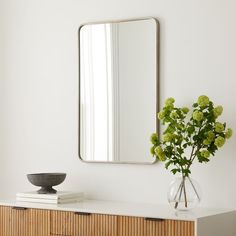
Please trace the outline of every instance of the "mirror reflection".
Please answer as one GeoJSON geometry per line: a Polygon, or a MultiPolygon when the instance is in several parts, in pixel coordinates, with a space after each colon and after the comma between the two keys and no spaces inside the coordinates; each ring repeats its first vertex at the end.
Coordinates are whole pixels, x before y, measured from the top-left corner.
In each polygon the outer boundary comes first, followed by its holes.
{"type": "Polygon", "coordinates": [[[150,136],[156,126],[157,88],[157,23],[154,18],[146,19],[107,23],[87,24],[81,27],[79,33],[80,62],[79,129],[79,155],[82,160],[90,162],[142,163],[153,163],[154,159],[150,154],[150,136]]]}

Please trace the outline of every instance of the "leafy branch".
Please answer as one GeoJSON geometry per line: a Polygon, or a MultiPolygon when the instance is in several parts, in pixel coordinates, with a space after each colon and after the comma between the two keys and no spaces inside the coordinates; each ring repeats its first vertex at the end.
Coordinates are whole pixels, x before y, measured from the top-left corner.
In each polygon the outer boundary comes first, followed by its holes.
{"type": "Polygon", "coordinates": [[[191,172],[190,168],[194,161],[197,160],[201,163],[208,163],[210,156],[214,156],[217,150],[224,145],[226,139],[231,137],[233,132],[231,128],[226,129],[226,123],[221,123],[217,121],[218,117],[223,113],[223,106],[214,106],[213,102],[206,96],[202,94],[192,106],[192,113],[189,112],[189,108],[185,107],[179,108],[174,105],[175,101],[174,98],[168,98],[165,102],[163,109],[158,114],[158,118],[166,127],[161,138],[158,137],[156,133],[152,134],[151,139],[152,146],[151,149],[151,154],[159,160],[165,162],[165,169],[171,168],[172,174],[181,173],[183,177],[188,177],[191,172]]]}

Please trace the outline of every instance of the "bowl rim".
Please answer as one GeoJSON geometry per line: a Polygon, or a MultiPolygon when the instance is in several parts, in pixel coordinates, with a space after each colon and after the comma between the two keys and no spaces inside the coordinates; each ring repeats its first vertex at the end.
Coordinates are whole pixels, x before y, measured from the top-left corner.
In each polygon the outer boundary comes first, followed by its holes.
{"type": "Polygon", "coordinates": [[[60,175],[66,175],[66,173],[58,172],[51,172],[45,173],[47,172],[43,173],[44,172],[40,173],[35,173],[27,174],[27,176],[36,176],[43,175],[41,176],[45,175],[49,175],[53,176],[60,175]]]}

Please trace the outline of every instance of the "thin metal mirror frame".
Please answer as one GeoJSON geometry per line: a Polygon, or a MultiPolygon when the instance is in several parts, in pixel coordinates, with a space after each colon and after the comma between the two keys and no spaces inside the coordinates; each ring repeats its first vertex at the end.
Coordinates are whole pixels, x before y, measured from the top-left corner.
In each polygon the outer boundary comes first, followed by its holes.
{"type": "MultiPolygon", "coordinates": [[[[98,161],[87,161],[82,158],[80,152],[80,112],[81,108],[80,97],[80,48],[80,32],[83,26],[89,25],[104,24],[117,23],[128,22],[146,20],[154,20],[156,24],[156,114],[157,114],[159,110],[160,96],[159,97],[160,91],[160,83],[159,79],[160,73],[160,25],[158,19],[157,19],[153,17],[145,17],[141,18],[134,18],[130,19],[118,20],[102,21],[85,23],[81,25],[80,26],[78,30],[78,83],[78,92],[79,90],[78,97],[78,155],[80,160],[85,163],[90,163],[121,164],[130,164],[147,165],[151,165],[155,163],[156,163],[156,159],[152,162],[127,162],[123,161],[119,162],[115,161],[114,162],[98,161]]],[[[160,124],[160,123],[156,115],[156,132],[159,136],[160,124]]]]}

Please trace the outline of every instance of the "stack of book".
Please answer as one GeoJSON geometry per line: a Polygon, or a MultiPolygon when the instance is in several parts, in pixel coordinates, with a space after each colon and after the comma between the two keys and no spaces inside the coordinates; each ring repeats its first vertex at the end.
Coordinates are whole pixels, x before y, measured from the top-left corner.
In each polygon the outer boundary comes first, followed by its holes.
{"type": "Polygon", "coordinates": [[[39,194],[35,191],[31,192],[21,192],[16,194],[16,200],[19,201],[27,202],[42,203],[59,204],[66,203],[70,203],[75,202],[82,201],[84,197],[84,195],[82,192],[62,191],[58,191],[57,193],[53,194],[39,194]]]}

